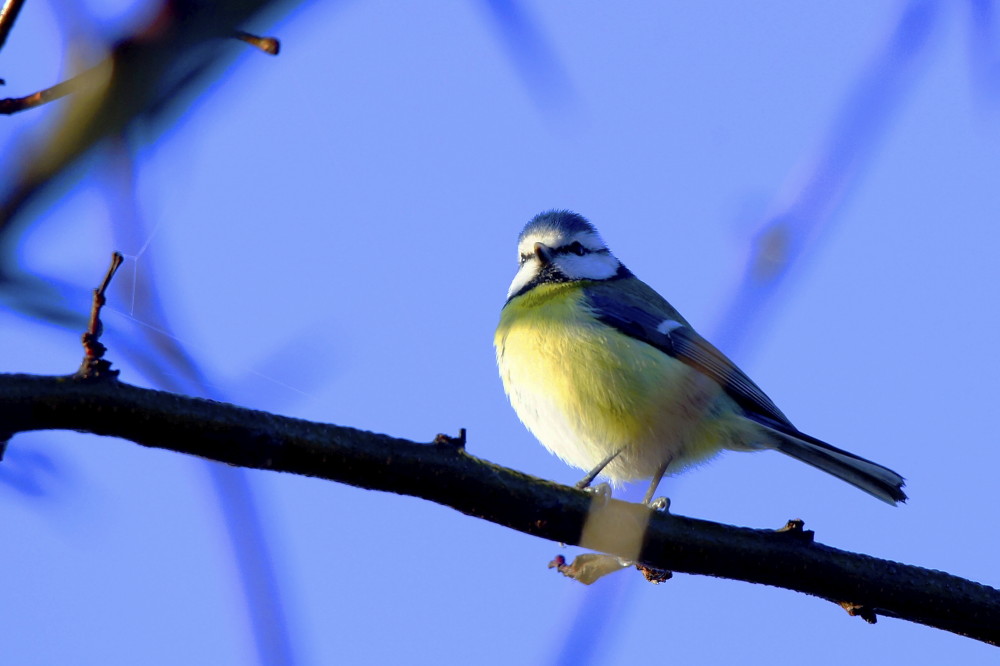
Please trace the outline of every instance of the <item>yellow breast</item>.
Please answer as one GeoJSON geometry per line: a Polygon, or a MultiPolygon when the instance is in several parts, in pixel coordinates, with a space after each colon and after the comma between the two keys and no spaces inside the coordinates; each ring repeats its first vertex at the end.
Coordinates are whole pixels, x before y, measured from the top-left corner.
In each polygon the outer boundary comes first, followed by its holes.
{"type": "Polygon", "coordinates": [[[583,300],[582,283],[574,282],[541,285],[506,304],[494,340],[503,385],[519,417],[544,446],[573,466],[589,470],[617,449],[625,450],[606,471],[614,481],[649,477],[667,457],[674,457],[672,468],[703,458],[720,449],[719,433],[705,432],[717,408],[717,393],[687,366],[645,343],[625,335],[595,319],[583,300]]]}

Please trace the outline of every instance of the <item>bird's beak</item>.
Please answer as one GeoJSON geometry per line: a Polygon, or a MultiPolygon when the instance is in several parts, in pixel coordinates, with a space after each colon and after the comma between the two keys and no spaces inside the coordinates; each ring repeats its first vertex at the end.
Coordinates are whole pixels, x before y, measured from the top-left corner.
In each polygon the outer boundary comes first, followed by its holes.
{"type": "Polygon", "coordinates": [[[551,248],[540,242],[536,242],[534,245],[534,251],[540,262],[543,267],[551,263],[553,254],[551,248]]]}

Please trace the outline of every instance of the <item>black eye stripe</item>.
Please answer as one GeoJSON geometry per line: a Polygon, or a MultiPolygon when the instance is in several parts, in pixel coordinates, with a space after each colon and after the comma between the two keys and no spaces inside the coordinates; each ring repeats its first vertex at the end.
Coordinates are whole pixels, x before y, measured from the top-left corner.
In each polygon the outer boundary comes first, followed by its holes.
{"type": "Polygon", "coordinates": [[[593,251],[585,247],[578,240],[572,243],[555,249],[555,254],[573,254],[580,256],[593,252],[593,251]]]}
{"type": "MultiPolygon", "coordinates": [[[[587,254],[610,254],[609,250],[603,247],[599,249],[595,250],[585,247],[578,240],[577,242],[551,249],[552,253],[557,255],[566,254],[574,254],[578,256],[583,256],[587,254]]],[[[519,263],[523,264],[530,259],[535,257],[535,252],[529,253],[521,253],[519,256],[519,263]]]]}
{"type": "Polygon", "coordinates": [[[578,256],[582,256],[586,254],[608,254],[611,252],[606,248],[602,248],[594,250],[581,245],[577,249],[574,245],[564,246],[555,249],[553,253],[560,254],[577,254],[578,256]]]}

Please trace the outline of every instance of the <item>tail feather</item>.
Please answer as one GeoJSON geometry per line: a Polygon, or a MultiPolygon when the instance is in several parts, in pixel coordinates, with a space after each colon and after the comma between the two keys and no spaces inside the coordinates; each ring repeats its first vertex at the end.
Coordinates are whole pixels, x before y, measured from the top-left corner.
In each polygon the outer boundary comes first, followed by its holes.
{"type": "Polygon", "coordinates": [[[839,478],[851,484],[881,500],[892,505],[905,501],[907,497],[902,488],[905,484],[902,476],[885,467],[833,446],[789,427],[750,417],[771,435],[774,448],[779,451],[839,478]]]}

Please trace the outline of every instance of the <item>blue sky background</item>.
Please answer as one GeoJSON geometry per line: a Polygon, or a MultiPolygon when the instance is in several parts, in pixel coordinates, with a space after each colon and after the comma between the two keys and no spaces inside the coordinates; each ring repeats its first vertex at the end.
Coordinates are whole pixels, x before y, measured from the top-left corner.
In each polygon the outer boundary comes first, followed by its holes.
{"type": "MultiPolygon", "coordinates": [[[[556,207],[579,211],[597,224],[615,254],[736,359],[801,429],[900,471],[912,501],[895,510],[832,478],[777,454],[729,454],[660,486],[677,513],[744,526],[777,527],[797,516],[828,545],[942,570],[1000,587],[995,490],[1000,451],[994,420],[1000,389],[998,219],[1000,212],[1000,30],[990,2],[706,3],[403,3],[360,1],[307,3],[252,29],[283,39],[277,59],[235,44],[239,58],[173,125],[134,133],[134,162],[109,149],[86,160],[72,181],[37,207],[18,254],[25,268],[62,284],[66,304],[84,315],[113,248],[128,256],[108,304],[105,341],[126,382],[176,386],[261,409],[423,440],[466,426],[472,454],[567,484],[581,476],[548,454],[519,423],[504,397],[493,359],[492,334],[515,265],[515,235],[534,213],[556,207]],[[771,296],[736,310],[747,259],[762,227],[788,209],[808,212],[804,252],[771,296]],[[115,351],[136,344],[152,357],[163,339],[183,345],[208,378],[198,390],[181,368],[153,378],[115,351]],[[164,337],[140,286],[154,279],[174,337],[164,337]]],[[[996,648],[925,627],[883,618],[874,628],[823,601],[779,589],[684,574],[655,587],[626,572],[587,589],[544,568],[553,555],[577,551],[475,520],[427,502],[286,475],[243,473],[260,513],[296,663],[530,664],[721,663],[996,663],[996,648]]],[[[259,658],[218,494],[223,474],[200,460],[83,434],[39,433],[15,436],[0,470],[0,637],[5,663],[250,663],[259,658]]],[[[65,1],[28,2],[0,60],[7,95],[21,95],[51,84],[68,72],[62,45],[99,34],[113,38],[143,16],[143,5],[91,0],[75,13],[65,1]]],[[[79,332],[0,310],[3,371],[68,374],[80,361],[79,332]]],[[[0,122],[0,183],[17,169],[26,137],[43,134],[59,113],[59,103],[0,122]]]]}

